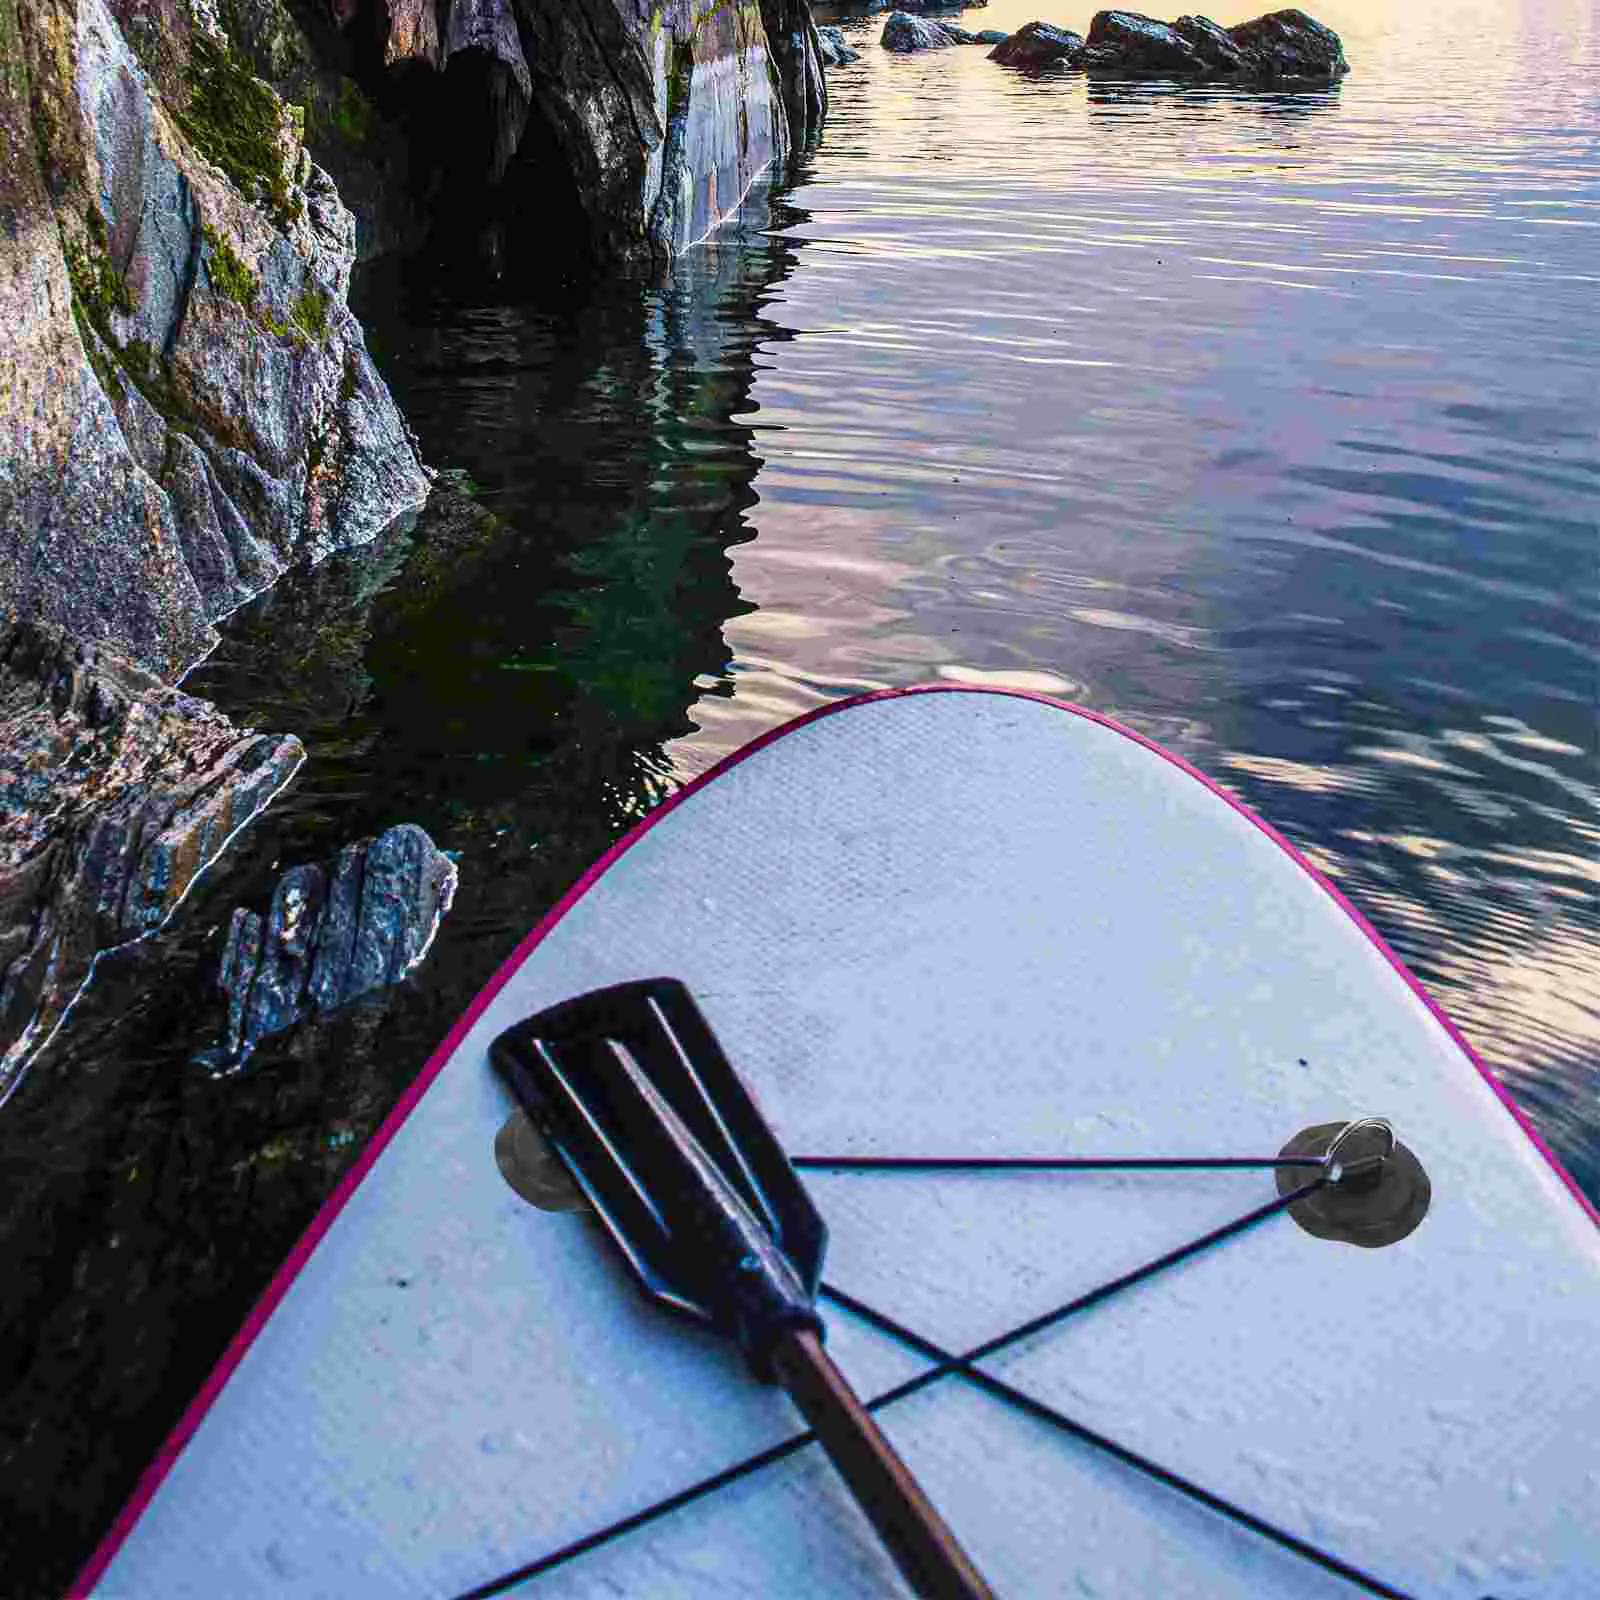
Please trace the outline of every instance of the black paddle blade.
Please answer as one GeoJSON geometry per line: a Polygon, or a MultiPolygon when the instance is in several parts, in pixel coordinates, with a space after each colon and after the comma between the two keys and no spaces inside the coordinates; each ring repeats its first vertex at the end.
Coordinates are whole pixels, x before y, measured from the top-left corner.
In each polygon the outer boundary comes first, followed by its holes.
{"type": "Polygon", "coordinates": [[[825,1224],[685,986],[673,979],[651,979],[615,986],[569,1000],[517,1024],[495,1039],[489,1054],[496,1069],[572,1173],[648,1295],[737,1338],[758,1376],[769,1377],[767,1357],[777,1340],[796,1327],[821,1328],[813,1307],[826,1241],[825,1224]]]}

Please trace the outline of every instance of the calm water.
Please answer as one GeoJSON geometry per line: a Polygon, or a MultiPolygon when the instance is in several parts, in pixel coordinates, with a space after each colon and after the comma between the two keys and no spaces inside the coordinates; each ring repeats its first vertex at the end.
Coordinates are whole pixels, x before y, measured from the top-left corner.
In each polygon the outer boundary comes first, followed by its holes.
{"type": "MultiPolygon", "coordinates": [[[[15,1507],[0,1536],[11,1575],[70,1571],[289,1243],[456,1014],[535,918],[611,837],[688,775],[792,713],[858,689],[939,678],[1044,688],[1114,714],[1196,761],[1291,835],[1364,907],[1510,1085],[1590,1194],[1600,1195],[1600,933],[1596,745],[1600,688],[1599,32],[1589,0],[1356,0],[1320,6],[1356,69],[1338,90],[1287,95],[1017,77],[970,48],[895,59],[855,24],[863,61],[832,73],[830,126],[793,187],[684,262],[665,288],[614,287],[561,310],[443,298],[390,268],[371,271],[357,292],[374,347],[432,462],[463,471],[498,522],[425,520],[409,540],[333,562],[249,608],[189,686],[257,725],[300,731],[313,757],[292,791],[162,938],[116,960],[0,1122],[7,1304],[0,1312],[0,1467],[15,1507]],[[193,1064],[221,1027],[210,983],[230,907],[262,900],[279,870],[398,820],[418,820],[461,859],[462,891],[428,966],[408,990],[265,1046],[243,1072],[217,1079],[193,1064]]],[[[1000,0],[966,22],[1009,29],[1038,14],[1038,0],[1000,0]]]]}

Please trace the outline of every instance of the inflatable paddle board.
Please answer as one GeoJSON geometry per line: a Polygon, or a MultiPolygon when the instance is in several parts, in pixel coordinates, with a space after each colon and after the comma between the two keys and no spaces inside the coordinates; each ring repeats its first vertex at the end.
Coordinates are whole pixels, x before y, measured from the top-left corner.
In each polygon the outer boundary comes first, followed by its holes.
{"type": "Polygon", "coordinates": [[[598,987],[663,976],[685,984],[804,1181],[830,1235],[820,1301],[831,1353],[998,1595],[1409,1596],[1565,1600],[1600,1592],[1600,1387],[1594,1380],[1600,1261],[1596,1216],[1440,1014],[1354,911],[1279,836],[1169,753],[1093,714],[1031,696],[940,687],[839,703],[755,742],[651,814],[576,885],[475,1001],[301,1241],[76,1586],[104,1596],[883,1596],[907,1591],[872,1530],[777,1389],[751,1381],[732,1347],[647,1305],[586,1212],[503,1173],[512,1144],[540,1150],[488,1059],[493,1039],[526,1017],[598,987]],[[1405,1192],[1387,1219],[1331,1218],[1330,1190],[1282,1203],[1350,1124],[1405,1192]],[[870,1158],[1079,1158],[1079,1169],[852,1166],[870,1158]],[[1123,1165],[1189,1159],[1256,1165],[1123,1165]]]}

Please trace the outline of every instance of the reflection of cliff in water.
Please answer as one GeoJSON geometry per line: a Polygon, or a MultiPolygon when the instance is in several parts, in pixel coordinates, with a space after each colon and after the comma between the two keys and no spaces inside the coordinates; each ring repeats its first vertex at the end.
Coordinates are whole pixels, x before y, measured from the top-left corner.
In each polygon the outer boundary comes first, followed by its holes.
{"type": "Polygon", "coordinates": [[[110,960],[68,1029],[7,1109],[7,1205],[0,1255],[9,1289],[0,1318],[0,1369],[18,1375],[0,1396],[0,1466],[14,1501],[0,1538],[0,1565],[25,1592],[58,1590],[83,1556],[299,1231],[471,996],[582,868],[674,784],[664,746],[691,730],[689,707],[728,680],[724,622],[743,611],[726,550],[746,538],[757,461],[747,425],[756,344],[777,334],[757,319],[763,293],[789,268],[790,249],[749,227],[688,255],[661,288],[619,287],[565,309],[453,304],[392,276],[357,287],[373,347],[431,462],[453,469],[406,543],[354,551],[285,581],[227,624],[224,645],[185,685],[248,724],[297,730],[310,753],[299,779],[157,940],[110,960]],[[241,1074],[212,1078],[193,1059],[219,1036],[223,1009],[212,983],[232,907],[262,904],[281,871],[401,820],[418,822],[460,860],[461,889],[427,964],[410,984],[265,1042],[241,1074]]]}

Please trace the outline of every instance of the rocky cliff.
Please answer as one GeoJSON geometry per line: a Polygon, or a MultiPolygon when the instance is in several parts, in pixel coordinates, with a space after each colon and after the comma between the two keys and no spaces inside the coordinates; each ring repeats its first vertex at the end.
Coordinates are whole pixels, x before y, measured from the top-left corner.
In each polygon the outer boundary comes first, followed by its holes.
{"type": "Polygon", "coordinates": [[[309,145],[363,212],[363,253],[423,235],[461,267],[513,278],[668,258],[698,239],[735,207],[756,175],[819,128],[825,108],[820,46],[804,0],[232,0],[233,32],[258,68],[308,104],[309,145]]]}
{"type": "Polygon", "coordinates": [[[297,561],[368,540],[425,499],[428,479],[344,301],[354,254],[354,222],[327,176],[305,154],[298,115],[241,65],[220,30],[163,35],[157,61],[181,87],[177,100],[165,98],[102,0],[0,0],[1,128],[8,149],[0,205],[7,246],[0,269],[0,337],[6,343],[0,410],[0,613],[50,621],[171,678],[208,650],[213,623],[297,561]]]}

